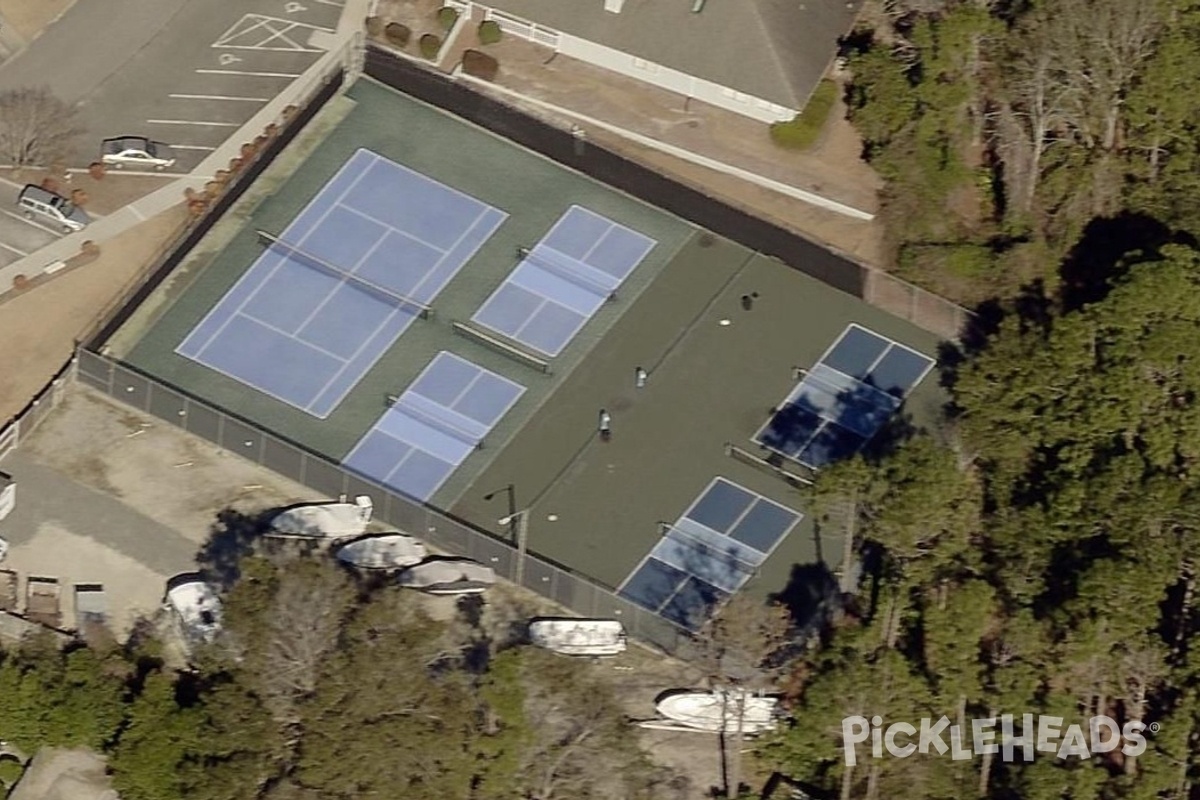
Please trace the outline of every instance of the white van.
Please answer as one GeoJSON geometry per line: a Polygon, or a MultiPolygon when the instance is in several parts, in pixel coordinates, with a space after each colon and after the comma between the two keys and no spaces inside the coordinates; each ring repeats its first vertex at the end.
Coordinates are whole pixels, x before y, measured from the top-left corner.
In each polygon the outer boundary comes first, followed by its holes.
{"type": "Polygon", "coordinates": [[[28,184],[22,190],[18,198],[18,205],[27,218],[32,219],[36,217],[51,221],[68,233],[82,230],[91,220],[87,213],[64,197],[33,184],[28,184]]]}

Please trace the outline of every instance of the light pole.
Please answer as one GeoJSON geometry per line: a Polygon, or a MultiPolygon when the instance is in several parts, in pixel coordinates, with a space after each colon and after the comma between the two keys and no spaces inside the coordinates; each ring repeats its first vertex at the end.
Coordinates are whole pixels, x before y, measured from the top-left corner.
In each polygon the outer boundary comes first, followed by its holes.
{"type": "Polygon", "coordinates": [[[527,519],[530,508],[515,512],[497,521],[501,524],[511,525],[517,546],[517,560],[514,581],[518,586],[523,585],[524,566],[527,549],[528,528],[527,519]]]}
{"type": "Polygon", "coordinates": [[[499,519],[498,524],[510,526],[510,535],[517,547],[517,560],[514,578],[514,582],[518,585],[522,584],[524,570],[525,556],[527,549],[527,516],[529,508],[518,511],[514,484],[510,483],[503,488],[489,493],[482,498],[486,501],[490,501],[502,492],[507,494],[509,514],[499,519]]]}

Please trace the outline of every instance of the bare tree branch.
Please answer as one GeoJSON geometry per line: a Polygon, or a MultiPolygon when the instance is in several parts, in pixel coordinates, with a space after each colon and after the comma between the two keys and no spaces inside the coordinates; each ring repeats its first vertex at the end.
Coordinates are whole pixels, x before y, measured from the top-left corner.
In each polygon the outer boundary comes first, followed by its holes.
{"type": "Polygon", "coordinates": [[[0,92],[0,157],[9,165],[17,167],[46,166],[62,161],[70,155],[76,140],[84,132],[77,122],[75,110],[51,94],[47,87],[28,87],[0,92]]]}

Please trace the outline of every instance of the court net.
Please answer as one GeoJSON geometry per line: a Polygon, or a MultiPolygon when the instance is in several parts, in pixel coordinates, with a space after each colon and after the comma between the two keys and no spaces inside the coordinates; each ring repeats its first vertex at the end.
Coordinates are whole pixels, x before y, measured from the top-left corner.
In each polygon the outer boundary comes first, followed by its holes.
{"type": "Polygon", "coordinates": [[[566,256],[555,257],[549,254],[558,252],[542,246],[537,246],[532,250],[521,249],[523,259],[603,298],[612,299],[615,295],[615,287],[602,284],[585,273],[587,266],[566,256]]]}
{"type": "MultiPolygon", "coordinates": [[[[695,571],[704,563],[721,566],[734,573],[752,576],[761,564],[764,557],[759,553],[757,560],[749,560],[741,556],[750,554],[739,553],[739,543],[727,536],[728,544],[719,548],[715,543],[701,538],[686,531],[675,525],[664,525],[666,538],[672,539],[701,556],[696,565],[689,565],[695,571]]],[[[747,549],[752,549],[747,546],[741,545],[747,549]]]]}
{"type": "Polygon", "coordinates": [[[414,405],[402,395],[393,406],[404,413],[429,427],[446,434],[474,448],[482,447],[482,441],[474,434],[444,419],[414,405]]]}
{"type": "Polygon", "coordinates": [[[331,277],[348,284],[384,302],[395,306],[419,318],[430,319],[434,310],[429,306],[330,263],[281,240],[268,232],[257,230],[258,241],[268,249],[312,269],[325,273],[331,277]]]}
{"type": "Polygon", "coordinates": [[[476,342],[517,362],[543,373],[549,374],[551,370],[549,362],[532,355],[519,348],[498,339],[462,322],[452,322],[452,328],[455,333],[476,342]]]}

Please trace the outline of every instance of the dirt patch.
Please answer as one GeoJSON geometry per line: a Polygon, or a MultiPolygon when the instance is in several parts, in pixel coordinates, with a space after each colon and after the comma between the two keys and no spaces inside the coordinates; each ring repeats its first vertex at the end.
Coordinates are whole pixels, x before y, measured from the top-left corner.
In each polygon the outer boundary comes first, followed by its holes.
{"type": "Polygon", "coordinates": [[[413,56],[421,56],[419,43],[422,35],[433,34],[444,41],[448,32],[439,24],[438,11],[443,5],[439,0],[380,0],[375,14],[385,25],[389,23],[399,23],[410,29],[411,35],[407,45],[400,47],[381,34],[373,39],[381,44],[413,56]]]}
{"type": "Polygon", "coordinates": [[[32,41],[72,6],[76,0],[0,0],[0,17],[27,42],[32,41]]]}
{"type": "MultiPolygon", "coordinates": [[[[839,98],[816,145],[803,152],[786,150],[771,142],[768,125],[585,63],[513,36],[506,36],[497,44],[478,48],[500,61],[497,85],[572,112],[872,213],[877,210],[882,181],[861,158],[862,141],[845,117],[845,108],[839,98]]],[[[480,90],[561,127],[580,126],[592,140],[758,216],[878,267],[884,259],[881,224],[854,219],[667,154],[569,115],[561,114],[477,83],[480,90]]],[[[451,70],[468,47],[477,47],[474,30],[467,30],[443,57],[442,68],[451,70]]]]}
{"type": "Polygon", "coordinates": [[[89,327],[99,311],[121,296],[126,286],[177,232],[187,218],[187,211],[180,206],[142,223],[102,244],[100,255],[88,265],[61,274],[42,285],[5,301],[0,318],[0,340],[6,343],[0,355],[0,419],[6,421],[24,407],[51,379],[73,352],[76,338],[89,327]]]}

